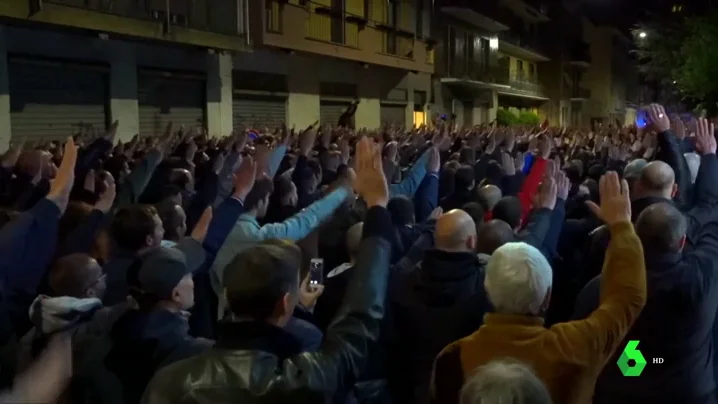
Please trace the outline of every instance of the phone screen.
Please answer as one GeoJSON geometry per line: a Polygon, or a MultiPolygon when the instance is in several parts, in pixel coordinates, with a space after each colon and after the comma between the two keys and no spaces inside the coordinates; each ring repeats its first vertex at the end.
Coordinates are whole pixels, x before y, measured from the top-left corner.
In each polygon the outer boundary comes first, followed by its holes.
{"type": "Polygon", "coordinates": [[[323,284],[324,272],[324,260],[321,258],[315,258],[310,260],[310,285],[318,285],[323,284]]]}

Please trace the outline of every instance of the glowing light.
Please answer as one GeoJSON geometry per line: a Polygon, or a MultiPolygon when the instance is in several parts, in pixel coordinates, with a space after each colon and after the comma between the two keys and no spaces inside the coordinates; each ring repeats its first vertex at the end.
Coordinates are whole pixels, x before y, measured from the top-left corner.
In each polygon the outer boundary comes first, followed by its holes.
{"type": "Polygon", "coordinates": [[[499,42],[498,37],[491,37],[489,40],[489,48],[492,50],[497,50],[499,47],[499,42]]]}
{"type": "Polygon", "coordinates": [[[647,37],[647,33],[645,32],[640,32],[639,35],[640,38],[645,38],[647,37]]]}

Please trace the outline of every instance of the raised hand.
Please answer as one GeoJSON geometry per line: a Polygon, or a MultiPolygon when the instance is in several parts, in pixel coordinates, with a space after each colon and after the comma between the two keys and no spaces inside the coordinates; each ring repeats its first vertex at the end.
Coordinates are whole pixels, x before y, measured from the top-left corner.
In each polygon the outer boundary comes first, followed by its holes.
{"type": "Polygon", "coordinates": [[[430,156],[427,168],[427,172],[432,173],[438,173],[440,169],[441,162],[439,150],[435,147],[430,148],[430,156]]]}
{"type": "Polygon", "coordinates": [[[74,172],[78,155],[78,151],[75,145],[72,137],[68,137],[64,147],[64,152],[62,162],[52,183],[47,198],[55,203],[63,214],[68,204],[71,190],[74,184],[75,174],[74,172]]]}
{"type": "Polygon", "coordinates": [[[631,208],[628,184],[625,180],[620,180],[616,172],[611,171],[601,177],[599,183],[600,207],[590,200],[586,202],[589,209],[604,222],[609,225],[621,222],[631,222],[631,208]]]}
{"type": "Polygon", "coordinates": [[[233,185],[234,187],[233,196],[241,201],[244,201],[254,185],[256,178],[257,165],[251,156],[245,156],[242,160],[238,168],[233,175],[233,185]]]}
{"type": "Polygon", "coordinates": [[[524,167],[525,161],[525,157],[524,153],[520,152],[518,152],[514,160],[515,171],[518,172],[522,171],[524,167]]]}
{"type": "Polygon", "coordinates": [[[571,184],[570,181],[566,175],[562,170],[558,170],[554,177],[557,187],[557,198],[566,201],[568,197],[568,192],[569,194],[571,184]]]}
{"type": "Polygon", "coordinates": [[[356,160],[356,180],[354,184],[356,192],[364,199],[368,207],[379,206],[386,207],[389,199],[389,194],[387,182],[383,171],[381,155],[380,149],[368,137],[363,137],[357,145],[356,160]]]}
{"type": "Polygon", "coordinates": [[[204,211],[202,215],[192,231],[191,236],[193,239],[201,243],[203,242],[205,238],[210,224],[213,216],[213,212],[211,207],[207,207],[204,211]]]}
{"type": "Polygon", "coordinates": [[[310,153],[314,145],[316,139],[317,133],[314,127],[310,127],[300,134],[299,141],[299,146],[298,155],[309,156],[310,153]]]}
{"type": "Polygon", "coordinates": [[[544,159],[548,159],[550,155],[552,149],[553,143],[551,138],[547,135],[542,135],[539,140],[538,147],[538,153],[540,157],[544,159]]]}
{"type": "Polygon", "coordinates": [[[712,154],[716,154],[716,141],[714,124],[706,119],[702,118],[698,120],[695,140],[698,151],[703,155],[712,154]]]}
{"type": "Polygon", "coordinates": [[[556,182],[552,176],[546,175],[539,187],[538,192],[533,199],[534,206],[538,209],[545,208],[550,210],[554,210],[557,200],[558,191],[556,182]]]}
{"type": "Polygon", "coordinates": [[[516,167],[514,162],[510,155],[507,153],[502,153],[502,157],[501,164],[505,176],[512,176],[516,174],[516,167]]]}
{"type": "Polygon", "coordinates": [[[104,213],[108,213],[111,209],[114,204],[114,202],[116,195],[116,186],[114,180],[110,175],[105,182],[105,190],[100,196],[98,200],[95,205],[95,209],[97,209],[104,213]]]}
{"type": "Polygon", "coordinates": [[[299,299],[302,306],[310,310],[314,308],[318,299],[322,294],[324,290],[324,285],[318,284],[310,284],[311,273],[307,275],[303,280],[300,286],[299,291],[299,299]]]}
{"type": "Polygon", "coordinates": [[[658,104],[651,104],[648,108],[648,113],[652,128],[658,133],[662,133],[670,129],[670,120],[665,111],[664,107],[658,104]]]}

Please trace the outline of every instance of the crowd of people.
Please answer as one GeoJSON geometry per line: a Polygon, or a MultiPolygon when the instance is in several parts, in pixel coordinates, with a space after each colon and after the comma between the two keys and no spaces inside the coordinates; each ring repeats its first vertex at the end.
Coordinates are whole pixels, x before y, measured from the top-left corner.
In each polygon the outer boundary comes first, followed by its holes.
{"type": "Polygon", "coordinates": [[[672,121],[662,106],[648,106],[649,126],[578,128],[476,126],[465,129],[448,120],[412,129],[388,127],[375,132],[343,126],[241,130],[223,138],[209,137],[198,128],[167,128],[163,134],[122,142],[115,139],[119,121],[102,134],[82,132],[65,140],[32,145],[13,144],[0,160],[0,287],[0,380],[6,390],[0,403],[136,404],[217,403],[414,403],[451,404],[716,403],[714,324],[718,302],[718,167],[714,127],[708,120],[672,121]],[[628,343],[639,356],[621,357],[628,343]]]}

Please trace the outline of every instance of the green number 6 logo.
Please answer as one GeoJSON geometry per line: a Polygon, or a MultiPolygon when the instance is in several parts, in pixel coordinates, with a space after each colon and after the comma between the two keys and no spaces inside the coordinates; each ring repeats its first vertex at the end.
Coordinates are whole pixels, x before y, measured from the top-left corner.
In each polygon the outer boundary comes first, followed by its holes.
{"type": "Polygon", "coordinates": [[[637,348],[639,341],[637,340],[630,340],[623,351],[617,362],[617,364],[623,375],[627,377],[633,377],[640,376],[647,363],[641,352],[637,348]],[[630,359],[634,361],[634,364],[629,364],[630,359]]]}

